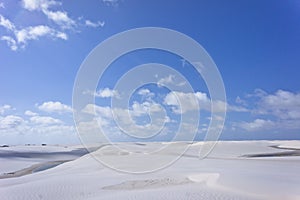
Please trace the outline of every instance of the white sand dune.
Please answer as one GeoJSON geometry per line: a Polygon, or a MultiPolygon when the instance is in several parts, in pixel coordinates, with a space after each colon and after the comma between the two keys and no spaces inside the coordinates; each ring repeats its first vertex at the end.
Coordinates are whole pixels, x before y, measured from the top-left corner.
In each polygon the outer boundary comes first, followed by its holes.
{"type": "Polygon", "coordinates": [[[177,179],[171,178],[169,178],[165,177],[167,178],[156,179],[136,180],[126,181],[119,184],[107,186],[106,186],[101,189],[112,190],[132,190],[145,189],[160,188],[170,186],[181,185],[190,183],[194,183],[188,178],[177,179]]]}
{"type": "Polygon", "coordinates": [[[38,165],[41,163],[53,161],[64,160],[73,160],[87,153],[87,151],[81,146],[74,146],[70,147],[62,146],[43,146],[38,145],[34,146],[15,146],[0,148],[0,175],[4,173],[8,173],[24,169],[24,168],[28,168],[34,165],[38,165]]]}
{"type": "Polygon", "coordinates": [[[204,183],[209,186],[215,186],[220,176],[220,174],[216,173],[201,173],[197,174],[191,175],[187,178],[189,178],[189,180],[200,183],[204,183]]]}
{"type": "Polygon", "coordinates": [[[296,140],[292,141],[274,141],[274,145],[276,145],[281,148],[290,148],[299,149],[300,151],[300,142],[299,140],[296,140]]]}
{"type": "MultiPolygon", "coordinates": [[[[300,156],[292,156],[255,157],[248,158],[243,155],[253,155],[270,154],[285,151],[297,151],[293,150],[278,149],[270,146],[281,145],[280,141],[273,142],[263,141],[247,142],[219,142],[211,154],[206,159],[198,159],[199,147],[204,143],[196,143],[175,163],[166,168],[153,173],[135,174],[121,173],[108,168],[99,163],[91,154],[87,154],[77,159],[40,172],[13,178],[0,179],[0,199],[6,200],[65,199],[91,200],[102,199],[178,199],[211,199],[215,200],[244,199],[275,199],[296,200],[300,199],[300,192],[299,188],[300,182],[300,156]]],[[[97,150],[94,154],[121,161],[126,163],[126,158],[135,154],[121,150],[114,152],[108,147],[97,150]]],[[[161,145],[158,143],[142,144],[126,143],[127,148],[136,149],[140,151],[146,151],[149,144],[150,150],[155,149],[155,145],[161,145]],[[136,144],[139,148],[133,148],[136,144]]],[[[6,162],[2,171],[6,171],[9,166],[13,166],[18,158],[7,158],[0,158],[6,162]]],[[[32,153],[29,158],[23,158],[24,166],[31,162],[35,163],[49,159],[35,159],[32,153]]],[[[9,151],[22,152],[27,151],[25,147],[18,147],[17,151],[13,146],[9,151]]],[[[170,156],[174,156],[174,152],[170,151],[160,155],[162,159],[170,156]]],[[[53,151],[57,153],[57,161],[63,157],[60,153],[60,147],[53,151]]],[[[285,147],[289,147],[289,142],[285,141],[281,144],[285,147]]],[[[294,148],[296,143],[292,141],[290,146],[294,148]]],[[[147,165],[147,163],[132,163],[138,165],[147,165]]],[[[6,149],[1,149],[0,153],[5,154],[6,149]]],[[[55,154],[53,154],[50,161],[55,160],[55,154]]],[[[64,158],[68,157],[66,153],[64,158]]]]}

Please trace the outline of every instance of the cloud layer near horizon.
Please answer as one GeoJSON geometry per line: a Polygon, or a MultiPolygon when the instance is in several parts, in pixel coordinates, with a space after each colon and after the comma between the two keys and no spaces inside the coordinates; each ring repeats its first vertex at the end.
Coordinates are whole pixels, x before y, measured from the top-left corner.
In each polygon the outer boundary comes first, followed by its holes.
{"type": "MultiPolygon", "coordinates": [[[[277,90],[274,94],[270,94],[262,90],[258,89],[252,94],[246,95],[245,99],[238,98],[236,105],[227,105],[238,109],[230,109],[229,112],[244,112],[251,116],[253,120],[239,122],[228,119],[225,128],[226,130],[237,131],[255,132],[275,130],[285,131],[299,129],[300,127],[300,93],[294,93],[282,90],[277,90]]],[[[72,119],[72,107],[57,101],[48,101],[40,104],[36,104],[35,107],[25,111],[23,115],[17,114],[18,110],[12,106],[7,104],[0,106],[0,135],[32,135],[64,135],[70,137],[77,138],[75,128],[72,119]],[[35,111],[30,110],[35,108],[35,111]]],[[[135,130],[136,126],[132,127],[132,120],[126,116],[128,112],[133,119],[146,116],[150,113],[161,112],[163,108],[163,105],[151,99],[156,95],[148,89],[140,89],[137,93],[146,97],[144,102],[134,102],[128,110],[117,108],[112,109],[108,106],[86,105],[83,111],[87,114],[93,115],[96,113],[92,121],[81,124],[80,128],[89,131],[99,129],[95,125],[100,126],[109,134],[114,135],[114,138],[121,137],[123,133],[119,130],[114,121],[113,112],[118,112],[121,117],[119,123],[123,126],[128,125],[130,130],[135,130]]],[[[184,104],[183,109],[179,109],[177,99],[170,98],[171,93],[165,95],[163,104],[173,107],[173,114],[177,115],[196,110],[195,105],[189,102],[189,96],[194,95],[189,93],[182,93],[178,94],[184,104]]],[[[198,100],[200,107],[209,111],[210,100],[206,94],[198,92],[193,96],[198,100]]],[[[170,127],[179,122],[166,115],[166,118],[156,118],[165,123],[164,136],[173,131],[170,127]]],[[[107,88],[93,94],[98,98],[110,98],[118,92],[107,88]]],[[[138,125],[137,133],[141,129],[146,130],[148,124],[138,125]]],[[[207,131],[207,124],[199,127],[199,132],[203,132],[207,131]]],[[[184,124],[185,128],[191,126],[191,124],[184,124]]],[[[191,119],[190,123],[194,123],[191,119]]]]}

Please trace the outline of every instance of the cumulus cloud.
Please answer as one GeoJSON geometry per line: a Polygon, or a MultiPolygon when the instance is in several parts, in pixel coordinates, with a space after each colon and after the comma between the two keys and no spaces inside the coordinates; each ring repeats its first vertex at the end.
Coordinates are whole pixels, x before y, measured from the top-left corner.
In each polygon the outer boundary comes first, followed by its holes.
{"type": "Polygon", "coordinates": [[[63,122],[61,120],[57,119],[47,116],[34,116],[30,118],[30,121],[35,124],[42,124],[46,125],[51,124],[63,124],[63,122]]]}
{"type": "MultiPolygon", "coordinates": [[[[83,113],[89,114],[87,115],[93,117],[88,117],[81,119],[79,123],[78,121],[77,127],[78,131],[82,134],[83,133],[90,135],[90,137],[99,137],[101,138],[93,139],[90,142],[105,140],[101,134],[99,134],[99,129],[107,136],[120,136],[121,134],[119,128],[115,125],[113,117],[111,108],[107,106],[100,106],[93,104],[88,104],[80,111],[83,113]]],[[[85,140],[87,140],[86,138],[85,136],[85,140]]]]}
{"type": "MultiPolygon", "coordinates": [[[[92,104],[86,105],[82,112],[95,116],[84,124],[97,123],[100,125],[102,129],[106,130],[106,133],[114,135],[117,133],[121,136],[123,131],[130,134],[138,135],[142,137],[148,135],[148,136],[155,132],[159,131],[160,129],[164,128],[163,124],[171,122],[170,118],[163,114],[162,106],[154,102],[141,102],[143,103],[134,102],[131,107],[127,109],[123,108],[113,108],[100,106],[92,104]],[[149,123],[140,123],[140,117],[142,118],[146,116],[152,117],[149,123]]],[[[97,126],[96,129],[99,129],[97,126]]]]}
{"type": "Polygon", "coordinates": [[[149,114],[151,112],[158,112],[162,111],[162,106],[160,104],[153,102],[146,101],[141,103],[135,101],[132,105],[132,109],[131,112],[133,116],[139,116],[149,114]]]}
{"type": "Polygon", "coordinates": [[[30,11],[39,10],[48,9],[49,7],[57,5],[61,5],[61,3],[57,1],[51,0],[22,0],[22,4],[24,8],[30,11]]]}
{"type": "Polygon", "coordinates": [[[192,93],[186,93],[177,91],[173,91],[173,92],[168,93],[164,99],[164,104],[171,106],[173,106],[173,111],[178,114],[185,113],[189,111],[196,111],[200,109],[210,110],[210,100],[207,95],[208,94],[200,92],[192,93]]]}
{"type": "MultiPolygon", "coordinates": [[[[40,141],[50,143],[71,143],[78,142],[75,134],[76,132],[74,125],[66,122],[71,121],[70,115],[60,115],[61,119],[55,118],[49,115],[41,116],[37,113],[33,112],[29,110],[24,111],[24,116],[20,116],[15,114],[11,114],[6,116],[0,116],[0,136],[2,142],[15,144],[15,142],[20,143],[35,143],[40,141]],[[18,138],[17,142],[14,138],[18,138]]],[[[0,106],[6,110],[15,110],[10,105],[0,106]]]]}
{"type": "Polygon", "coordinates": [[[241,128],[250,132],[255,131],[269,130],[273,128],[275,128],[276,125],[277,124],[270,120],[260,119],[255,119],[254,121],[250,122],[241,122],[238,126],[241,128]]]}
{"type": "Polygon", "coordinates": [[[274,93],[270,94],[260,89],[256,89],[253,94],[248,94],[246,98],[254,98],[255,105],[253,109],[252,108],[252,113],[257,116],[263,116],[265,119],[258,118],[251,122],[245,122],[235,123],[235,126],[243,129],[249,131],[254,131],[271,130],[269,129],[277,130],[287,130],[296,129],[300,128],[300,93],[295,93],[288,91],[282,90],[278,90],[274,93]]]}
{"type": "Polygon", "coordinates": [[[146,99],[148,101],[152,101],[152,98],[156,95],[148,89],[144,88],[143,88],[139,90],[138,90],[137,94],[141,96],[142,96],[142,98],[146,99]]]}
{"type": "Polygon", "coordinates": [[[14,128],[23,123],[24,122],[23,118],[22,118],[18,116],[13,115],[9,115],[1,118],[0,116],[0,130],[3,129],[9,129],[14,128]]]}
{"type": "Polygon", "coordinates": [[[183,86],[187,83],[183,81],[179,82],[176,80],[176,76],[171,74],[172,75],[168,75],[167,77],[162,78],[157,82],[158,86],[162,86],[170,84],[173,85],[179,86],[183,86]]]}
{"type": "Polygon", "coordinates": [[[132,116],[139,117],[137,116],[147,115],[151,112],[158,112],[162,111],[162,106],[159,104],[154,102],[150,102],[146,101],[141,103],[135,101],[129,109],[115,108],[111,108],[107,106],[100,106],[92,104],[90,104],[86,105],[82,111],[82,112],[93,115],[95,114],[102,117],[103,118],[109,119],[113,119],[113,112],[118,112],[118,115],[126,117],[128,117],[128,113],[132,116]]]}
{"type": "Polygon", "coordinates": [[[247,108],[243,106],[240,106],[227,104],[227,111],[240,112],[249,112],[251,111],[247,108]]]}
{"type": "Polygon", "coordinates": [[[38,114],[29,110],[27,110],[23,113],[27,116],[37,116],[38,114]]]}
{"type": "MultiPolygon", "coordinates": [[[[85,20],[85,22],[83,25],[81,22],[70,17],[67,11],[66,11],[61,8],[62,4],[60,1],[48,0],[22,0],[22,8],[26,10],[31,12],[42,13],[47,21],[43,24],[36,25],[30,26],[17,26],[10,20],[0,14],[0,26],[4,27],[9,34],[0,36],[0,40],[6,42],[8,46],[11,50],[15,51],[20,48],[25,48],[29,40],[37,40],[43,37],[54,39],[58,39],[67,40],[69,32],[77,29],[81,26],[94,27],[100,27],[104,26],[104,22],[96,21],[98,22],[93,22],[89,20],[85,20]]],[[[0,4],[0,6],[3,5],[5,4],[0,4]]]]}
{"type": "Polygon", "coordinates": [[[294,93],[287,91],[282,90],[278,90],[273,94],[265,94],[260,97],[260,100],[258,104],[259,106],[255,111],[256,113],[261,114],[270,114],[275,116],[281,119],[300,119],[300,93],[294,93]]]}
{"type": "Polygon", "coordinates": [[[204,110],[210,112],[211,112],[212,108],[212,102],[214,107],[214,112],[249,112],[249,109],[246,108],[242,106],[228,104],[227,102],[216,100],[213,103],[206,93],[200,92],[190,93],[186,93],[177,91],[173,91],[173,92],[168,93],[164,99],[164,104],[171,106],[173,106],[173,111],[178,114],[187,113],[185,112],[191,111],[204,110]]]}
{"type": "Polygon", "coordinates": [[[62,114],[60,113],[72,112],[72,108],[70,106],[60,103],[62,102],[55,101],[57,102],[49,101],[48,102],[44,102],[43,104],[38,106],[38,108],[39,110],[51,113],[58,113],[62,114]]]}
{"type": "Polygon", "coordinates": [[[103,117],[101,118],[112,119],[112,115],[111,108],[107,106],[98,106],[93,104],[90,104],[86,105],[82,111],[82,112],[92,115],[96,114],[97,115],[103,117]]]}
{"type": "MultiPolygon", "coordinates": [[[[143,89],[145,88],[141,89],[138,91],[138,94],[143,96],[146,95],[150,94],[151,93],[149,89],[143,89]]],[[[153,94],[153,93],[152,92],[152,94],[153,94]]]]}
{"type": "Polygon", "coordinates": [[[0,113],[2,116],[5,112],[13,109],[11,105],[6,104],[2,106],[0,106],[0,113]]]}
{"type": "Polygon", "coordinates": [[[103,88],[105,89],[101,89],[95,93],[96,98],[97,97],[106,98],[110,97],[114,97],[118,96],[118,92],[114,90],[112,90],[108,88],[103,88]]]}
{"type": "Polygon", "coordinates": [[[104,89],[101,89],[95,92],[91,91],[84,91],[83,94],[94,95],[92,96],[103,98],[107,98],[114,97],[119,98],[120,95],[119,95],[118,91],[107,88],[102,88],[104,89]]]}

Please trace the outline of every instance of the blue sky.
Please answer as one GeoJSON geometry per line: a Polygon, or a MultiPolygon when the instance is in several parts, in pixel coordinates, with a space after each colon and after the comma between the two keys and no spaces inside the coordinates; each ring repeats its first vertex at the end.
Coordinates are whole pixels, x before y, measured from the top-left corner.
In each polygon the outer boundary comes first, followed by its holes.
{"type": "MultiPolygon", "coordinates": [[[[181,32],[194,39],[205,48],[216,64],[222,76],[227,96],[227,116],[221,139],[231,140],[252,139],[300,139],[300,91],[299,87],[300,41],[300,2],[296,0],[262,0],[239,1],[235,0],[221,1],[214,0],[204,1],[178,1],[98,0],[85,1],[81,0],[67,1],[51,0],[0,0],[0,139],[0,143],[18,144],[27,143],[76,143],[78,140],[74,125],[72,111],[72,94],[74,81],[81,64],[92,49],[101,42],[113,35],[133,28],[146,27],[160,27],[172,29],[181,32]]],[[[180,58],[164,52],[150,51],[142,51],[130,54],[118,60],[114,63],[100,82],[95,95],[99,118],[108,136],[114,140],[128,140],[117,129],[109,113],[110,97],[117,97],[121,92],[113,89],[115,83],[121,76],[137,64],[156,62],[169,65],[185,76],[192,85],[202,108],[201,120],[196,139],[203,139],[209,122],[210,112],[207,103],[211,100],[204,81],[190,65],[184,66],[180,58]]],[[[166,131],[161,135],[157,135],[156,140],[170,140],[178,124],[178,115],[175,103],[167,102],[168,89],[152,85],[146,85],[138,89],[130,101],[130,108],[138,124],[144,125],[150,122],[147,113],[150,109],[160,105],[167,110],[166,131]]],[[[159,80],[176,84],[181,83],[171,74],[167,74],[159,80]]],[[[181,96],[187,98],[187,93],[181,96]]]]}

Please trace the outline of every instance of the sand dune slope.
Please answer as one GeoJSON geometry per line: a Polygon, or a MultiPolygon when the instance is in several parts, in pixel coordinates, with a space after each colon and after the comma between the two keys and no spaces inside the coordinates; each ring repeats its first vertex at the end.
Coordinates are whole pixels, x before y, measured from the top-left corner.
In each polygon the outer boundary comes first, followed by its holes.
{"type": "MultiPolygon", "coordinates": [[[[248,154],[255,155],[275,153],[282,151],[298,151],[289,147],[288,141],[281,145],[287,149],[273,148],[280,145],[280,141],[272,142],[262,141],[264,142],[220,142],[210,156],[202,160],[197,157],[200,143],[193,145],[177,162],[166,168],[153,173],[133,174],[121,173],[105,167],[89,154],[83,156],[77,159],[46,170],[15,178],[0,179],[0,195],[2,200],[68,199],[76,200],[117,199],[193,199],[197,200],[202,199],[224,200],[235,199],[278,199],[293,200],[300,199],[300,176],[299,172],[300,166],[300,156],[259,156],[247,157],[248,154]]],[[[124,161],[132,154],[113,153],[103,148],[94,153],[124,161]]],[[[166,152],[162,157],[173,156],[173,152],[166,152]]],[[[297,142],[293,141],[291,144],[294,149],[297,142]]],[[[142,147],[146,148],[147,144],[142,147]]]]}

